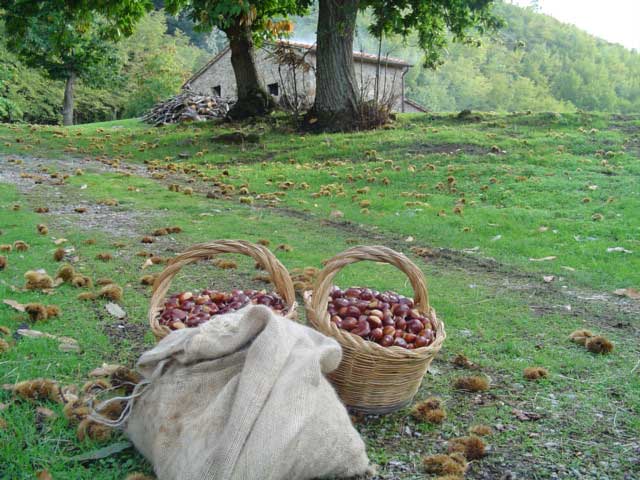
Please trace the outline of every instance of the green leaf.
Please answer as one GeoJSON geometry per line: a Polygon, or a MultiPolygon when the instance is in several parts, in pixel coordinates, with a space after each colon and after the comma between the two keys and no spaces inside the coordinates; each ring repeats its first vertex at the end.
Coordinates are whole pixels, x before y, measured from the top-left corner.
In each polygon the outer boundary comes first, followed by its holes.
{"type": "Polygon", "coordinates": [[[102,459],[107,457],[121,452],[133,446],[132,442],[126,441],[121,441],[99,449],[83,454],[69,458],[68,461],[82,462],[102,459]]]}

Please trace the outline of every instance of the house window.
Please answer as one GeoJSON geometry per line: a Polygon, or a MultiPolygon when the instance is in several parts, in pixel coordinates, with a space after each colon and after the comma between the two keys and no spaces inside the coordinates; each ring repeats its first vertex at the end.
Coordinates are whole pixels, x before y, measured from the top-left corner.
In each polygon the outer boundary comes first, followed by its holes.
{"type": "Polygon", "coordinates": [[[268,85],[267,84],[268,91],[270,95],[274,96],[278,96],[279,94],[279,88],[278,83],[273,83],[268,85]]]}
{"type": "Polygon", "coordinates": [[[221,86],[219,85],[212,87],[212,89],[214,96],[222,97],[221,96],[221,86]]]}

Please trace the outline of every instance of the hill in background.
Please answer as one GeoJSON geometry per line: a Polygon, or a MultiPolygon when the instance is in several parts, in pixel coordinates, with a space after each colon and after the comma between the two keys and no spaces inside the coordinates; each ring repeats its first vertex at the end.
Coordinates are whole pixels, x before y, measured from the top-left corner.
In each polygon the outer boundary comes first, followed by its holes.
{"type": "MultiPolygon", "coordinates": [[[[501,31],[483,38],[479,48],[453,43],[443,56],[444,64],[436,71],[421,68],[421,52],[414,38],[384,38],[381,54],[407,59],[415,64],[406,77],[406,95],[434,111],[458,111],[464,109],[499,111],[571,111],[576,109],[622,113],[640,113],[640,53],[599,39],[575,27],[534,11],[500,2],[495,7],[507,24],[501,31]]],[[[112,82],[106,87],[86,81],[79,86],[77,104],[77,121],[90,122],[137,116],[161,99],[176,93],[185,79],[221,48],[224,38],[218,31],[208,35],[196,32],[188,20],[168,17],[158,9],[143,20],[134,36],[118,46],[122,60],[112,82]]],[[[56,123],[60,117],[63,84],[47,78],[44,72],[26,67],[6,49],[2,35],[0,35],[0,122],[25,121],[36,123],[56,123]]],[[[318,11],[314,8],[309,16],[295,19],[294,39],[314,43],[318,11]]],[[[355,48],[369,53],[377,53],[378,41],[367,32],[369,15],[360,14],[355,48]]],[[[158,0],[155,7],[161,8],[162,2],[158,0]]]]}
{"type": "MultiPolygon", "coordinates": [[[[444,64],[436,71],[421,68],[421,54],[415,38],[408,38],[406,42],[399,38],[383,39],[382,54],[407,59],[415,64],[406,77],[407,96],[436,111],[454,111],[465,109],[504,111],[565,111],[577,109],[629,113],[640,111],[640,53],[597,38],[575,27],[533,10],[499,2],[495,9],[507,24],[501,31],[483,38],[480,48],[453,43],[443,57],[444,64]]],[[[378,40],[367,33],[368,15],[360,15],[355,48],[371,53],[377,52],[378,40]]],[[[316,11],[308,17],[296,19],[295,37],[305,41],[315,41],[316,11]]]]}

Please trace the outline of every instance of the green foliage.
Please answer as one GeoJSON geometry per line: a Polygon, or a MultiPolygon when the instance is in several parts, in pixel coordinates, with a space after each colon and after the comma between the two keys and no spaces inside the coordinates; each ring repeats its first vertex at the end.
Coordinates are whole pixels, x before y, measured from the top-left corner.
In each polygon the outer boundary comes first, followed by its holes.
{"type": "MultiPolygon", "coordinates": [[[[0,122],[7,122],[23,121],[39,123],[57,123],[59,119],[59,98],[62,98],[62,88],[60,83],[50,81],[42,70],[29,68],[22,63],[17,57],[6,49],[4,43],[0,41],[0,122]]],[[[0,33],[4,33],[1,23],[0,25],[0,33]]]]}
{"type": "Polygon", "coordinates": [[[177,93],[182,85],[196,69],[208,59],[206,52],[189,44],[188,38],[180,30],[175,30],[173,35],[167,35],[167,22],[163,11],[148,14],[140,23],[131,37],[120,43],[121,56],[125,59],[122,74],[124,81],[124,117],[138,116],[157,102],[177,93]]]}
{"type": "Polygon", "coordinates": [[[407,39],[414,31],[417,44],[424,53],[424,65],[432,68],[442,63],[441,54],[451,39],[468,44],[479,44],[468,34],[472,29],[481,32],[488,30],[494,30],[502,26],[502,22],[492,12],[493,0],[364,0],[359,3],[360,8],[364,10],[369,9],[373,17],[373,21],[369,27],[369,32],[377,38],[388,35],[397,35],[407,39]]]}
{"type": "MultiPolygon", "coordinates": [[[[150,291],[138,285],[143,260],[136,256],[140,238],[157,228],[179,224],[178,248],[219,238],[269,239],[274,252],[287,268],[322,267],[322,261],[358,243],[388,245],[407,254],[426,274],[431,305],[445,322],[448,336],[435,362],[440,372],[426,377],[415,401],[437,394],[445,400],[449,417],[438,429],[413,421],[407,409],[377,418],[364,418],[356,424],[383,478],[414,480],[426,476],[418,467],[421,455],[441,452],[442,442],[465,432],[472,424],[505,425],[488,438],[493,452],[473,466],[477,477],[494,478],[506,469],[521,478],[632,478],[638,458],[628,448],[637,442],[640,420],[640,377],[632,372],[638,360],[638,305],[630,299],[618,300],[605,292],[639,285],[637,213],[640,209],[637,183],[640,167],[636,155],[639,118],[573,113],[557,115],[483,115],[479,122],[462,122],[454,115],[400,115],[396,126],[371,132],[299,136],[289,130],[283,116],[241,126],[247,134],[261,134],[261,144],[211,146],[211,136],[236,130],[239,125],[199,123],[200,135],[194,135],[194,125],[171,125],[160,129],[132,120],[59,129],[54,127],[0,126],[0,153],[25,156],[23,165],[2,164],[14,171],[41,171],[34,156],[56,159],[49,170],[71,175],[62,186],[45,184],[19,192],[14,185],[0,185],[1,243],[24,240],[32,246],[27,252],[9,253],[9,266],[0,273],[0,298],[60,305],[62,315],[32,328],[78,340],[84,352],[61,352],[53,339],[7,339],[11,348],[0,355],[0,384],[46,376],[64,385],[85,383],[89,371],[105,362],[132,366],[140,352],[154,345],[146,320],[150,291]],[[110,277],[126,288],[122,308],[128,313],[126,333],[121,333],[122,321],[105,314],[104,301],[78,302],[76,288],[61,284],[51,296],[21,289],[25,270],[41,268],[52,274],[60,265],[51,259],[52,239],[64,237],[79,259],[75,267],[93,278],[110,277]],[[169,191],[165,181],[145,177],[141,169],[107,171],[101,162],[87,162],[84,176],[73,176],[77,161],[64,161],[70,146],[90,158],[105,155],[122,159],[122,166],[167,158],[156,166],[173,169],[177,162],[191,173],[180,180],[196,190],[191,196],[169,191]],[[481,398],[451,389],[451,382],[465,373],[449,364],[457,353],[464,353],[492,379],[490,392],[481,398]],[[567,340],[570,331],[581,328],[605,334],[617,344],[611,356],[596,356],[567,340]],[[115,197],[121,205],[108,211],[110,223],[105,224],[105,206],[82,215],[68,214],[70,206],[94,204],[115,197]],[[204,198],[214,178],[236,186],[236,193],[222,199],[204,198]],[[545,366],[552,373],[546,381],[529,383],[521,379],[524,366],[545,366]],[[278,206],[262,209],[257,195],[280,192],[278,206]],[[237,192],[244,183],[256,199],[254,205],[241,204],[237,192]],[[518,421],[513,409],[542,414],[538,421],[518,421]],[[31,209],[48,199],[51,213],[37,216],[31,209]],[[36,234],[37,223],[50,223],[51,238],[36,234]],[[112,262],[95,261],[96,254],[109,251],[115,255],[112,262]],[[437,188],[454,175],[457,191],[437,188]],[[412,252],[413,246],[431,247],[425,259],[412,252]],[[369,215],[360,213],[360,200],[371,200],[369,215]],[[385,459],[400,459],[408,470],[385,464],[385,459]],[[461,216],[452,212],[460,200],[467,199],[461,216]],[[615,152],[603,166],[602,147],[615,152]],[[294,246],[290,253],[274,248],[282,242],[294,246]],[[634,253],[606,252],[617,245],[634,253]],[[595,211],[605,214],[601,222],[590,219],[595,211]],[[529,261],[550,255],[558,258],[544,262],[529,261]],[[494,144],[507,153],[488,154],[494,144]],[[542,275],[554,275],[556,279],[546,284],[542,275]],[[408,428],[420,434],[398,436],[408,428]],[[124,248],[113,249],[113,242],[125,242],[124,248]],[[284,192],[280,182],[292,182],[284,192]]],[[[152,467],[134,449],[100,460],[82,463],[68,459],[94,451],[103,445],[79,441],[55,402],[21,402],[0,388],[0,402],[9,406],[0,415],[8,426],[0,431],[0,479],[32,479],[44,468],[56,479],[121,480],[133,471],[152,472],[152,467]],[[35,419],[37,405],[53,409],[58,417],[43,424],[35,419]]],[[[175,276],[170,293],[207,288],[229,289],[253,285],[251,259],[238,255],[239,270],[221,270],[202,265],[175,276]]],[[[334,281],[341,286],[362,285],[412,294],[405,275],[392,267],[362,261],[343,269],[334,281]]],[[[0,304],[0,323],[15,332],[27,317],[0,304]]],[[[153,253],[167,258],[175,255],[175,242],[155,243],[153,253]]],[[[143,273],[159,273],[165,265],[154,265],[143,273]]]]}
{"type": "Polygon", "coordinates": [[[486,110],[548,110],[565,111],[577,108],[590,111],[611,111],[630,113],[640,111],[640,54],[598,39],[572,26],[561,23],[553,18],[507,4],[500,4],[496,10],[505,20],[507,27],[495,37],[486,37],[479,49],[473,49],[458,44],[451,48],[441,69],[434,72],[415,69],[406,77],[409,95],[433,109],[457,110],[467,108],[486,110]]]}
{"type": "Polygon", "coordinates": [[[46,19],[50,14],[52,22],[56,20],[56,15],[62,14],[72,21],[76,25],[89,26],[99,16],[104,22],[104,36],[114,39],[130,35],[134,30],[136,24],[153,6],[151,0],[44,0],[28,1],[0,0],[0,8],[10,31],[18,37],[24,37],[32,27],[31,19],[46,19]]]}
{"type": "MultiPolygon", "coordinates": [[[[598,39],[576,28],[534,11],[498,2],[494,8],[495,14],[504,20],[505,26],[496,34],[482,36],[478,47],[453,42],[442,56],[443,64],[436,70],[420,68],[422,58],[417,35],[401,36],[383,36],[382,55],[403,58],[416,64],[405,77],[406,95],[435,111],[458,111],[466,108],[492,111],[572,111],[577,108],[589,111],[611,111],[623,113],[640,112],[640,53],[598,39]]],[[[359,18],[354,49],[376,53],[378,46],[377,39],[369,31],[376,18],[366,10],[359,18]]],[[[294,19],[295,26],[294,37],[312,43],[315,37],[317,11],[308,16],[294,19]]]]}
{"type": "MultiPolygon", "coordinates": [[[[131,37],[123,40],[109,54],[117,59],[118,69],[104,73],[102,78],[109,78],[108,85],[100,85],[95,70],[87,74],[88,78],[80,81],[76,90],[75,118],[77,122],[84,123],[111,120],[125,116],[137,116],[156,102],[178,92],[183,82],[209,58],[206,52],[190,44],[188,38],[178,29],[172,35],[166,34],[167,26],[164,12],[153,12],[142,19],[131,37]]],[[[50,78],[42,68],[30,68],[15,54],[7,51],[3,26],[0,22],[0,104],[0,122],[20,122],[54,124],[60,121],[60,100],[63,96],[64,82],[50,78]]]]}
{"type": "Polygon", "coordinates": [[[249,26],[256,41],[271,37],[276,33],[272,27],[271,19],[291,15],[304,15],[313,0],[258,0],[250,2],[231,0],[166,0],[165,4],[168,12],[175,14],[181,13],[193,22],[199,31],[211,31],[214,27],[226,32],[228,29],[249,26]]]}
{"type": "Polygon", "coordinates": [[[7,40],[7,47],[16,53],[27,65],[46,70],[53,79],[66,79],[73,73],[86,80],[93,82],[106,80],[116,61],[113,45],[106,38],[106,24],[100,17],[87,21],[83,17],[74,14],[55,2],[47,2],[28,16],[22,16],[21,3],[2,1],[1,5],[6,9],[3,16],[6,20],[7,40]]]}

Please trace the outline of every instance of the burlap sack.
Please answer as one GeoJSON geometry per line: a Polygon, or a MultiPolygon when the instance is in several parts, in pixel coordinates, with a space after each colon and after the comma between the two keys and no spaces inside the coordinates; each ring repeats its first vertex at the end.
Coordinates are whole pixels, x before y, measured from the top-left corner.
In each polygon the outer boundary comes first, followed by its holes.
{"type": "Polygon", "coordinates": [[[265,306],[250,306],[238,312],[221,316],[197,328],[174,331],[153,349],[143,354],[138,363],[138,369],[150,382],[135,401],[126,426],[126,432],[140,452],[151,462],[160,480],[251,479],[310,479],[318,477],[344,477],[365,474],[370,470],[364,443],[352,425],[346,410],[324,375],[337,367],[341,358],[340,347],[335,341],[311,329],[276,315],[265,306]]]}

